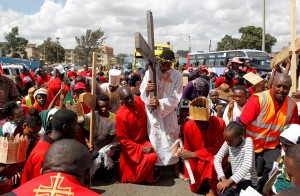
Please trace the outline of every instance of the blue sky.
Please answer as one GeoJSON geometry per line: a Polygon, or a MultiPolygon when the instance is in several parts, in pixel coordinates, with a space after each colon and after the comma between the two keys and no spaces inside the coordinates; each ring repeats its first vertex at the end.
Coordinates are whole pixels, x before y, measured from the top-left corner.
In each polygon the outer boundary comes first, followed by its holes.
{"type": "MultiPolygon", "coordinates": [[[[33,14],[39,11],[40,7],[43,5],[44,1],[42,0],[0,0],[0,5],[2,6],[3,10],[7,10],[10,9],[21,13],[28,14],[33,14]]],[[[64,0],[54,0],[54,2],[63,3],[66,1],[64,0]]]]}

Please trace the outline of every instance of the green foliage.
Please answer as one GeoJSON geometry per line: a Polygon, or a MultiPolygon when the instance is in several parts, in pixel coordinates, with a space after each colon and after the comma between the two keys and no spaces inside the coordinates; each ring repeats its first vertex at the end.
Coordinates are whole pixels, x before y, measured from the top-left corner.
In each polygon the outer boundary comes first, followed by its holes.
{"type": "Polygon", "coordinates": [[[12,28],[11,32],[7,33],[5,33],[5,39],[6,39],[8,43],[6,44],[5,51],[6,54],[12,54],[12,57],[16,56],[18,57],[27,58],[27,54],[25,50],[26,47],[28,43],[28,40],[24,38],[20,37],[18,37],[19,33],[18,31],[18,27],[17,26],[12,28]]]}
{"type": "MultiPolygon", "coordinates": [[[[220,42],[217,43],[217,51],[225,50],[244,49],[254,49],[261,50],[262,46],[262,29],[261,27],[248,26],[244,27],[241,27],[238,32],[242,34],[240,39],[236,38],[232,38],[231,36],[227,35],[226,35],[222,38],[220,42]]],[[[275,45],[277,41],[275,37],[274,37],[269,34],[265,34],[265,48],[266,52],[272,52],[272,46],[274,46],[275,45]]]]}
{"type": "Polygon", "coordinates": [[[232,38],[232,36],[226,35],[221,39],[221,41],[217,43],[217,49],[215,50],[220,51],[232,50],[239,49],[239,44],[240,46],[239,41],[240,43],[239,39],[235,38],[232,38]]]}
{"type": "Polygon", "coordinates": [[[45,58],[45,61],[51,64],[59,62],[63,62],[65,58],[65,54],[64,56],[65,51],[63,47],[61,46],[59,42],[51,41],[53,40],[49,37],[39,46],[38,46],[42,54],[44,54],[45,58]]]}
{"type": "Polygon", "coordinates": [[[79,37],[76,36],[75,39],[77,44],[76,49],[77,59],[79,64],[88,64],[92,62],[92,52],[96,51],[102,44],[104,40],[104,39],[100,37],[103,37],[104,33],[105,32],[100,29],[98,29],[94,31],[87,29],[86,34],[79,37]]]}

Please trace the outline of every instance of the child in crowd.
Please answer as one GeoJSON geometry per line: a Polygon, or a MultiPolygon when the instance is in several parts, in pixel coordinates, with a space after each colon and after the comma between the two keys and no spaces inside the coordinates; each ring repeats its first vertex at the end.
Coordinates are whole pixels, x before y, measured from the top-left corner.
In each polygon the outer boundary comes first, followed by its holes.
{"type": "Polygon", "coordinates": [[[1,135],[8,135],[6,134],[14,135],[15,130],[17,126],[15,122],[17,119],[21,119],[24,115],[24,113],[22,107],[14,101],[9,101],[11,102],[7,102],[3,107],[3,111],[7,118],[7,122],[3,124],[2,131],[0,131],[1,135]]]}
{"type": "Polygon", "coordinates": [[[217,190],[221,196],[233,195],[239,195],[241,189],[245,189],[249,186],[257,186],[257,182],[258,182],[255,165],[255,157],[254,152],[253,143],[251,138],[244,138],[245,132],[244,126],[234,121],[231,121],[226,127],[224,133],[225,141],[219,151],[215,156],[214,165],[220,181],[217,186],[217,190]],[[231,163],[231,167],[233,175],[227,179],[222,168],[222,159],[227,155],[229,155],[229,159],[231,163]]]}
{"type": "Polygon", "coordinates": [[[282,155],[278,165],[278,169],[282,171],[281,172],[277,177],[272,187],[272,191],[276,194],[283,190],[287,188],[292,187],[290,176],[287,175],[287,172],[284,164],[285,156],[285,152],[292,147],[298,144],[300,144],[300,125],[296,124],[290,124],[285,127],[280,135],[280,142],[282,146],[282,155]]]}
{"type": "Polygon", "coordinates": [[[32,108],[36,108],[39,112],[39,113],[43,111],[44,110],[48,109],[49,105],[48,98],[48,94],[47,89],[41,88],[39,89],[34,92],[34,96],[35,102],[32,107],[32,108]]]}

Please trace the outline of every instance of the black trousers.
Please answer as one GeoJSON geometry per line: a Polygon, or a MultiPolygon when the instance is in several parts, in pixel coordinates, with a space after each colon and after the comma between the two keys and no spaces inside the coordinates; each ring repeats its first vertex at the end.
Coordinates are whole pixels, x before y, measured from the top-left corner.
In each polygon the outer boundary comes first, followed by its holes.
{"type": "Polygon", "coordinates": [[[274,149],[267,149],[260,153],[256,153],[255,155],[256,159],[256,163],[257,175],[262,178],[259,180],[257,190],[261,193],[263,189],[264,186],[268,180],[268,175],[271,170],[273,166],[273,163],[277,161],[277,160],[280,155],[280,146],[278,146],[274,149]]]}
{"type": "Polygon", "coordinates": [[[220,196],[239,196],[242,189],[245,190],[250,186],[252,186],[252,182],[249,180],[244,180],[246,181],[241,181],[237,184],[237,188],[236,189],[232,187],[227,188],[222,194],[217,194],[220,196]]]}

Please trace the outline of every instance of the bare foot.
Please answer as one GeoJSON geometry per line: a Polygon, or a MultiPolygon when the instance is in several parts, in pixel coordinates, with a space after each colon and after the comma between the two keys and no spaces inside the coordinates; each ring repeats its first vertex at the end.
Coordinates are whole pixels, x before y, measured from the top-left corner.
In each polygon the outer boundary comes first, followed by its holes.
{"type": "Polygon", "coordinates": [[[188,182],[189,180],[189,178],[187,178],[183,175],[185,174],[179,173],[178,176],[178,178],[184,181],[188,182]]]}

